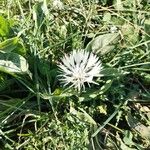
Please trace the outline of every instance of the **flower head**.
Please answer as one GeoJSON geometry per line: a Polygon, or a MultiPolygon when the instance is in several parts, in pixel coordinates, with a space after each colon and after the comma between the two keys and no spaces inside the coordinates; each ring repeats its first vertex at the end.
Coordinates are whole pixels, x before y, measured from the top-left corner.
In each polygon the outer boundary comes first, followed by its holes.
{"type": "Polygon", "coordinates": [[[85,89],[85,85],[83,84],[88,83],[89,87],[91,82],[92,83],[97,84],[97,83],[93,81],[94,76],[95,77],[99,77],[100,76],[100,72],[102,68],[101,63],[98,58],[97,56],[92,53],[88,52],[84,50],[73,50],[70,55],[66,55],[63,57],[62,62],[58,65],[60,69],[61,73],[61,75],[59,75],[61,78],[61,80],[64,84],[64,86],[68,85],[69,83],[70,87],[76,88],[80,93],[81,88],[85,89]]]}

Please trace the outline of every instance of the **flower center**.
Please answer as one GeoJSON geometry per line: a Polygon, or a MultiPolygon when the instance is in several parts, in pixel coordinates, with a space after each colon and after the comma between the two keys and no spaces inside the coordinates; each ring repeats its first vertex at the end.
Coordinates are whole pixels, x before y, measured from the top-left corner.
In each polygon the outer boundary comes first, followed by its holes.
{"type": "Polygon", "coordinates": [[[83,83],[85,79],[85,73],[83,71],[83,69],[82,71],[79,67],[79,69],[75,69],[77,70],[75,71],[73,77],[74,75],[74,80],[80,82],[82,82],[83,83]]]}

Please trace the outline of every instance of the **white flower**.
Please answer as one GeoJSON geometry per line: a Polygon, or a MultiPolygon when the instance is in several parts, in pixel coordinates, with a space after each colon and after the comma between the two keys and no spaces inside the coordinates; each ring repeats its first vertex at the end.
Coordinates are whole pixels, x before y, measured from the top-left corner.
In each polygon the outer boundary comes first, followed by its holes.
{"type": "Polygon", "coordinates": [[[97,83],[93,81],[93,78],[96,77],[100,77],[100,73],[102,68],[101,63],[98,58],[97,56],[92,53],[88,52],[84,50],[73,50],[73,51],[69,56],[65,55],[62,60],[62,62],[58,65],[62,74],[58,76],[62,77],[61,78],[61,80],[64,84],[64,86],[68,85],[69,83],[70,87],[76,88],[80,93],[82,86],[84,90],[85,88],[85,87],[84,83],[88,83],[89,87],[91,82],[92,83],[97,84],[97,83]]]}

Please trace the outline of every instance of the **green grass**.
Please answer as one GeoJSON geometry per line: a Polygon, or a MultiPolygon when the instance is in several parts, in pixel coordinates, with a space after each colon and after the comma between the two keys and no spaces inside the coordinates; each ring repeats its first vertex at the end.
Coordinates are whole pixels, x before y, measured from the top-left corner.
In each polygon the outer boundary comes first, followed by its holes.
{"type": "Polygon", "coordinates": [[[9,0],[11,1],[1,0],[0,3],[0,107],[0,149],[5,150],[17,149],[28,150],[88,150],[141,150],[150,149],[150,73],[150,1],[146,0],[98,0],[62,0],[60,6],[53,6],[53,0],[9,0]],[[85,92],[77,93],[74,89],[70,89],[62,85],[58,78],[59,71],[57,66],[63,56],[70,53],[73,49],[85,49],[88,51],[92,51],[98,56],[101,61],[103,66],[102,77],[97,79],[98,85],[86,86],[85,92]],[[18,67],[18,73],[8,67],[8,64],[18,67]]]}

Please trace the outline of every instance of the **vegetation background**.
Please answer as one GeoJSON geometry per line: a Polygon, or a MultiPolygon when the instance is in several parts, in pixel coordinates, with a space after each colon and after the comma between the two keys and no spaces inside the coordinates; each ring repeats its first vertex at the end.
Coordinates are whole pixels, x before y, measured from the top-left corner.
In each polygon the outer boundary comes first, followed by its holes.
{"type": "Polygon", "coordinates": [[[0,0],[0,150],[40,150],[88,150],[150,150],[150,49],[150,0],[0,0]],[[59,74],[57,65],[65,54],[69,54],[74,49],[84,49],[95,53],[100,58],[104,70],[100,73],[104,76],[96,80],[100,85],[95,85],[87,86],[85,92],[78,93],[73,89],[69,89],[61,84],[57,75],[59,74]]]}

